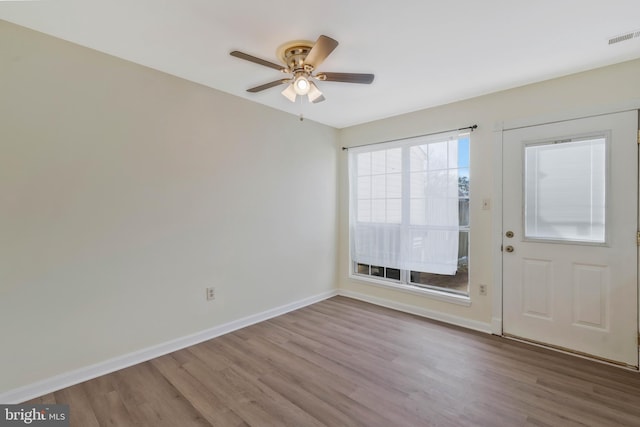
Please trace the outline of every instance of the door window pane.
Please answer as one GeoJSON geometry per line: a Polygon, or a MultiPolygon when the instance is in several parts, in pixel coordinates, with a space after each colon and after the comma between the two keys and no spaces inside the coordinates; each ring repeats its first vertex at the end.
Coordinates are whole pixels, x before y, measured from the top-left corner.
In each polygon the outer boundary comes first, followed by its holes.
{"type": "Polygon", "coordinates": [[[525,146],[525,186],[524,191],[525,201],[524,214],[526,238],[597,243],[605,243],[606,183],[606,137],[561,142],[525,146]]]}

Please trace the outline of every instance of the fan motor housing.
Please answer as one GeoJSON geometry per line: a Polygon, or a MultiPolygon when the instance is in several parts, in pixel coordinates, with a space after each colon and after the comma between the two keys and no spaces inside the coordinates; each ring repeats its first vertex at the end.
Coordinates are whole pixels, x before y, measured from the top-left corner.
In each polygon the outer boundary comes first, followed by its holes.
{"type": "Polygon", "coordinates": [[[294,72],[298,70],[304,70],[305,68],[304,60],[314,45],[313,42],[305,40],[297,40],[281,45],[276,52],[277,57],[284,63],[291,72],[294,72]]]}

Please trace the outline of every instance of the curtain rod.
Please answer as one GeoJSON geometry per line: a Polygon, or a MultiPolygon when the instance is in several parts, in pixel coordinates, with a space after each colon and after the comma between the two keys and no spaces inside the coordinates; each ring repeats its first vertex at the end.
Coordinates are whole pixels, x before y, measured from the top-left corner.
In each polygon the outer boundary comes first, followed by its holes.
{"type": "Polygon", "coordinates": [[[396,139],[364,144],[348,147],[342,147],[342,150],[347,150],[351,148],[363,147],[364,146],[376,145],[390,142],[399,141],[420,137],[426,136],[430,136],[445,133],[456,131],[469,130],[472,132],[479,127],[475,124],[470,126],[453,129],[442,131],[418,135],[396,139]]]}

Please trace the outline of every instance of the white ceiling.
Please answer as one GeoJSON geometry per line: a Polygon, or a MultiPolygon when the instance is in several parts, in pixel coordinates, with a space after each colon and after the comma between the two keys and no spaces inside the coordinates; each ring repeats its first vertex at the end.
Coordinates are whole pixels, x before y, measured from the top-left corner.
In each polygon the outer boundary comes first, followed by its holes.
{"type": "Polygon", "coordinates": [[[50,0],[46,1],[0,1],[0,18],[30,28],[278,109],[339,128],[451,102],[640,57],[640,37],[612,45],[607,44],[610,37],[640,29],[640,0],[395,0],[268,0],[50,0]],[[291,103],[279,94],[282,88],[273,88],[257,94],[246,93],[247,88],[278,79],[282,76],[275,70],[232,57],[228,53],[236,49],[276,63],[275,48],[288,41],[298,39],[316,40],[321,33],[340,41],[339,45],[317,71],[374,73],[376,77],[372,85],[318,82],[327,100],[321,104],[291,103]]]}

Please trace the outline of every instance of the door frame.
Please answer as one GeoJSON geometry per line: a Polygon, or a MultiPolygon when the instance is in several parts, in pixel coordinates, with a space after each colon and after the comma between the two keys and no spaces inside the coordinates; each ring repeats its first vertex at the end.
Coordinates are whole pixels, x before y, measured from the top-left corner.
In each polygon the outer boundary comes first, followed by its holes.
{"type": "MultiPolygon", "coordinates": [[[[494,254],[493,261],[492,308],[491,329],[493,334],[503,336],[503,266],[502,260],[503,198],[503,142],[504,131],[555,123],[628,111],[640,111],[640,98],[608,106],[590,107],[566,112],[526,118],[505,120],[494,124],[493,164],[494,178],[492,217],[493,230],[492,234],[491,247],[494,254]]],[[[640,337],[640,317],[636,322],[640,337]]],[[[638,295],[638,308],[640,313],[640,289],[638,295]]],[[[640,178],[637,186],[640,192],[640,178]]],[[[640,230],[640,217],[639,219],[638,230],[640,230]]],[[[640,268],[640,258],[637,266],[640,268]]],[[[638,349],[640,356],[640,345],[638,349]]]]}

